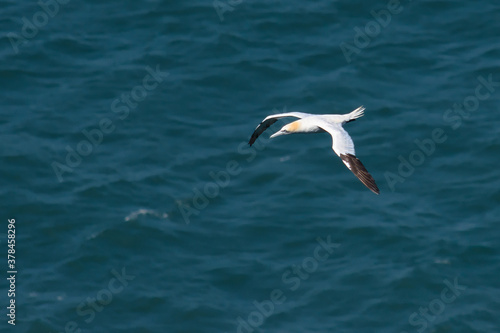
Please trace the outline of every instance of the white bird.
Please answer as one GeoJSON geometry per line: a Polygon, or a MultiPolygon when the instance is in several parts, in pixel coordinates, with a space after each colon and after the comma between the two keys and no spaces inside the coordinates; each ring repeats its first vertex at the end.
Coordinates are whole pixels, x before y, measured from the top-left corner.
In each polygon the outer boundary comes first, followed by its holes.
{"type": "Polygon", "coordinates": [[[251,146],[262,133],[279,119],[286,117],[294,117],[299,119],[282,127],[279,131],[270,136],[271,139],[280,135],[296,133],[307,133],[328,132],[332,137],[332,149],[342,160],[345,165],[356,175],[363,184],[376,194],[380,192],[373,178],[368,172],[362,163],[355,155],[354,143],[349,135],[342,126],[346,123],[350,122],[364,115],[365,108],[362,106],[349,113],[344,115],[332,114],[319,115],[297,112],[290,112],[272,115],[268,116],[259,124],[250,138],[249,145],[251,146]]]}

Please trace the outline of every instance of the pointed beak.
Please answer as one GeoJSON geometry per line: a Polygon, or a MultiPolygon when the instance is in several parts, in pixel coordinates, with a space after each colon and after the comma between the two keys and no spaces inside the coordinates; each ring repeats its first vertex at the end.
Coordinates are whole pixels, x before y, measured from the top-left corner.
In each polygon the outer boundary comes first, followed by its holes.
{"type": "Polygon", "coordinates": [[[284,134],[284,132],[280,130],[280,131],[277,132],[270,136],[270,138],[273,138],[284,134]]]}

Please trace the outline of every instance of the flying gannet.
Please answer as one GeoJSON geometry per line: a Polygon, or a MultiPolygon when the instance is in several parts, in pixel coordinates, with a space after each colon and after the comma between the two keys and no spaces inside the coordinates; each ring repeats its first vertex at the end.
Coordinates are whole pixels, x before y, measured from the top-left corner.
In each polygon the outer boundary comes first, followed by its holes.
{"type": "Polygon", "coordinates": [[[250,147],[262,133],[279,119],[286,117],[294,117],[299,119],[282,127],[279,131],[270,136],[271,139],[280,135],[296,133],[307,133],[328,132],[332,137],[332,148],[337,155],[341,158],[343,162],[359,179],[363,184],[376,194],[380,192],[373,178],[368,172],[362,163],[355,155],[354,143],[349,135],[342,126],[346,123],[350,122],[364,115],[365,108],[362,106],[349,113],[344,115],[330,114],[319,115],[297,112],[289,112],[267,116],[257,127],[253,133],[249,141],[250,147]]]}

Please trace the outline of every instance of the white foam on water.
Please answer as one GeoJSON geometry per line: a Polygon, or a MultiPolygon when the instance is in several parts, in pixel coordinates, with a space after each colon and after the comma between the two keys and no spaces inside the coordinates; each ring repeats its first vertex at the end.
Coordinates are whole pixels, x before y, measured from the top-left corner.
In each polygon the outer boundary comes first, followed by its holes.
{"type": "Polygon", "coordinates": [[[127,221],[136,220],[139,216],[144,215],[148,215],[153,216],[164,219],[169,217],[167,213],[160,213],[154,210],[148,209],[140,209],[138,210],[133,212],[126,216],[124,220],[127,221]]]}

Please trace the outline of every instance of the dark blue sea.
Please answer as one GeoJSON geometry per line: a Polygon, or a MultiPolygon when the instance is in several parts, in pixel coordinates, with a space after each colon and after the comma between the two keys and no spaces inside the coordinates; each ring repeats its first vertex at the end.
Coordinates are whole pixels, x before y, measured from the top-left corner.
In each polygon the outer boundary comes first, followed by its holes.
{"type": "Polygon", "coordinates": [[[0,0],[0,101],[1,176],[0,197],[0,331],[31,333],[137,332],[298,333],[308,332],[403,333],[500,333],[500,4],[497,0],[271,1],[228,0],[148,1],[0,0]],[[282,119],[268,129],[251,148],[247,143],[256,126],[269,114],[296,111],[319,114],[345,114],[364,104],[366,116],[345,125],[356,146],[356,155],[378,183],[380,196],[369,191],[332,151],[329,133],[291,135],[268,139],[291,119],[282,119]]]}

